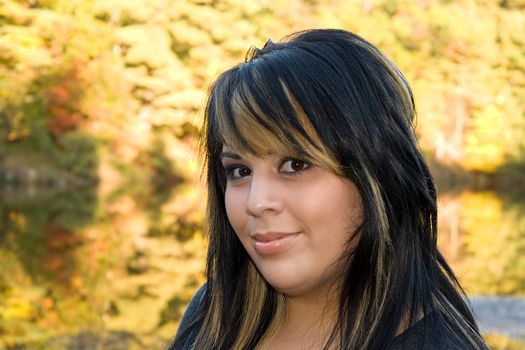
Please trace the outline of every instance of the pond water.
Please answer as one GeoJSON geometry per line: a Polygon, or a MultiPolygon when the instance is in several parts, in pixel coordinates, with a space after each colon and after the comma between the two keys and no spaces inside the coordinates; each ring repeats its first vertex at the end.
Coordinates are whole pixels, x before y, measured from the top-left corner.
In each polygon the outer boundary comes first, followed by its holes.
{"type": "MultiPolygon", "coordinates": [[[[89,348],[120,349],[162,348],[173,335],[186,305],[194,292],[203,282],[204,242],[201,229],[203,202],[198,186],[187,185],[164,191],[130,189],[104,194],[99,188],[87,188],[67,191],[3,188],[0,193],[0,348],[73,349],[89,348]]],[[[440,247],[459,277],[469,295],[474,296],[474,306],[485,332],[494,332],[517,338],[524,338],[525,258],[525,201],[490,191],[461,190],[442,194],[439,201],[440,217],[440,247]],[[504,325],[506,312],[500,318],[494,310],[514,310],[517,318],[510,328],[504,325]],[[505,308],[493,308],[505,304],[505,308]]]]}

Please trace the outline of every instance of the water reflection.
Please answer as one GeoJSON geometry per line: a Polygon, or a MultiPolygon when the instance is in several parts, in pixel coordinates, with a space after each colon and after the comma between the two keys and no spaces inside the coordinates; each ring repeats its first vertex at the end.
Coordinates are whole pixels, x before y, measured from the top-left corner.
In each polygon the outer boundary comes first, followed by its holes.
{"type": "Polygon", "coordinates": [[[120,339],[131,348],[161,348],[165,341],[171,338],[185,306],[195,290],[202,282],[204,243],[200,226],[202,209],[199,192],[194,185],[180,185],[161,193],[162,197],[144,201],[144,195],[155,195],[155,190],[118,191],[98,200],[93,188],[85,188],[66,193],[47,192],[39,196],[4,191],[0,196],[0,297],[0,348],[24,345],[30,348],[45,348],[51,344],[72,344],[80,341],[86,344],[104,344],[112,339],[120,339]],[[97,341],[92,334],[101,334],[97,341]]]}
{"type": "Polygon", "coordinates": [[[467,293],[479,295],[525,295],[525,203],[508,200],[492,192],[465,192],[453,195],[445,195],[439,200],[440,218],[440,246],[449,261],[466,288],[467,293]]]}
{"type": "MultiPolygon", "coordinates": [[[[72,344],[97,347],[101,344],[126,344],[127,348],[161,348],[172,336],[187,303],[194,292],[203,283],[204,243],[201,230],[203,203],[200,187],[193,184],[171,186],[169,192],[156,190],[155,183],[149,187],[127,186],[97,198],[94,188],[84,188],[76,191],[26,196],[16,193],[1,193],[0,219],[0,347],[13,347],[18,344],[25,344],[30,348],[74,348],[72,344]]],[[[525,295],[525,203],[507,199],[492,192],[465,192],[444,194],[439,201],[440,215],[440,246],[470,294],[483,295],[525,295]]]]}

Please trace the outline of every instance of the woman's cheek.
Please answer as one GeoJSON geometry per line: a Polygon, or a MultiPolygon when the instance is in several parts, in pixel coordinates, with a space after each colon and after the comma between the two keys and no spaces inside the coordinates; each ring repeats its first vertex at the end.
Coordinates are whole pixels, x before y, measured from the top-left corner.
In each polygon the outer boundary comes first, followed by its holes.
{"type": "Polygon", "coordinates": [[[227,187],[225,194],[225,204],[227,216],[230,223],[234,230],[238,234],[239,230],[242,225],[243,217],[243,212],[244,212],[242,199],[239,189],[227,187]]]}

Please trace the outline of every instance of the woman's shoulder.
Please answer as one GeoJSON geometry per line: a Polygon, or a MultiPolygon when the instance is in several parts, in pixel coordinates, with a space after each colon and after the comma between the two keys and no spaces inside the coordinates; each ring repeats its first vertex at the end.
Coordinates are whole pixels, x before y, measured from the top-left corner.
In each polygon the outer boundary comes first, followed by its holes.
{"type": "Polygon", "coordinates": [[[436,312],[432,312],[422,319],[416,322],[410,327],[394,338],[392,342],[388,345],[388,350],[400,350],[409,349],[414,350],[418,349],[433,350],[470,350],[475,348],[470,345],[455,332],[437,321],[439,317],[436,312]]]}
{"type": "Polygon", "coordinates": [[[198,310],[201,304],[204,297],[205,291],[206,293],[207,284],[204,284],[204,285],[200,287],[191,300],[183,316],[180,324],[179,329],[184,328],[191,321],[195,314],[198,310]]]}
{"type": "Polygon", "coordinates": [[[198,314],[206,292],[207,284],[205,283],[195,294],[189,303],[187,308],[182,318],[174,339],[172,343],[169,347],[168,350],[190,349],[196,336],[199,328],[194,326],[198,318],[198,314]]]}

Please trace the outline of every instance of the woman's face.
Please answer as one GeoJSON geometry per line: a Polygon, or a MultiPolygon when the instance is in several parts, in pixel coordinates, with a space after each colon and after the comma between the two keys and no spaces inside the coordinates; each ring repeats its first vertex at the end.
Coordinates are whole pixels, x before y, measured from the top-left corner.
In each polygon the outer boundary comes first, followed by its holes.
{"type": "Polygon", "coordinates": [[[228,219],[244,247],[262,275],[274,288],[285,294],[296,296],[323,290],[338,278],[339,274],[336,263],[347,248],[347,243],[362,221],[362,202],[357,189],[352,182],[324,169],[296,159],[284,159],[273,156],[258,157],[246,152],[238,152],[225,147],[221,156],[222,163],[227,173],[227,183],[225,197],[225,202],[228,219]]]}

